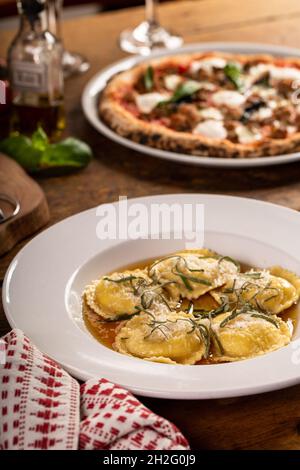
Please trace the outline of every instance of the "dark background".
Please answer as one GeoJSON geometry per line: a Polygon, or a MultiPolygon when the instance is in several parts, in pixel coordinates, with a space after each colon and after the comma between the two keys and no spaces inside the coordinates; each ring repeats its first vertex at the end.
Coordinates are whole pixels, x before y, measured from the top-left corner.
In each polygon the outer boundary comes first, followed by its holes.
{"type": "MultiPolygon", "coordinates": [[[[115,10],[140,5],[145,2],[142,0],[82,0],[65,0],[64,5],[65,7],[82,5],[93,4],[99,5],[99,11],[104,11],[115,10]]],[[[3,18],[11,16],[17,15],[17,11],[16,0],[0,0],[0,18],[3,18]]],[[[165,0],[160,0],[160,2],[167,1],[165,0]]],[[[181,1],[179,0],[172,0],[175,1],[181,1]]],[[[202,1],[200,0],[194,0],[197,1],[202,1]]]]}

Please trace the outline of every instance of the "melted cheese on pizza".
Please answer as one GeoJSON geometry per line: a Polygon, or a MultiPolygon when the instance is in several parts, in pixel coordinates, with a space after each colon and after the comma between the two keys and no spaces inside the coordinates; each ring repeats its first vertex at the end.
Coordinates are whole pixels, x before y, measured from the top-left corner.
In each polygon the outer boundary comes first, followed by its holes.
{"type": "Polygon", "coordinates": [[[205,137],[217,139],[217,140],[221,139],[225,139],[227,135],[227,132],[223,124],[220,120],[210,119],[204,121],[199,123],[193,130],[194,135],[195,134],[200,134],[205,137]]]}

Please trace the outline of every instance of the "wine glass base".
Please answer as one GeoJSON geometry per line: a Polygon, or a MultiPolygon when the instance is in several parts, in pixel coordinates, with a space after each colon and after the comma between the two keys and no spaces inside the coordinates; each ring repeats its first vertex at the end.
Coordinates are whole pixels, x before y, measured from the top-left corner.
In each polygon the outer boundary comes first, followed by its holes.
{"type": "Polygon", "coordinates": [[[148,55],[155,49],[163,48],[172,49],[180,47],[184,40],[179,36],[171,33],[157,24],[152,24],[146,21],[145,21],[133,29],[129,29],[122,32],[120,36],[120,45],[121,49],[129,53],[135,54],[148,55]]]}
{"type": "Polygon", "coordinates": [[[90,68],[90,64],[85,57],[80,54],[67,51],[65,51],[64,50],[62,63],[64,76],[65,78],[69,78],[71,76],[84,73],[90,68]]]}

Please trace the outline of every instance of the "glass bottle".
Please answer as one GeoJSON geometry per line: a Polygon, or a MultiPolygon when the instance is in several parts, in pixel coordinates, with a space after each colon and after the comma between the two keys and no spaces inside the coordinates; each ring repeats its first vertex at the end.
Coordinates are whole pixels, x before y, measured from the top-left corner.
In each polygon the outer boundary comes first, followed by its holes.
{"type": "Polygon", "coordinates": [[[12,92],[12,115],[11,124],[12,130],[19,131],[26,134],[32,134],[40,124],[49,137],[56,138],[65,127],[63,104],[63,82],[62,59],[63,48],[61,42],[48,30],[47,9],[47,0],[18,0],[18,6],[20,17],[20,28],[8,51],[8,66],[12,92]]]}

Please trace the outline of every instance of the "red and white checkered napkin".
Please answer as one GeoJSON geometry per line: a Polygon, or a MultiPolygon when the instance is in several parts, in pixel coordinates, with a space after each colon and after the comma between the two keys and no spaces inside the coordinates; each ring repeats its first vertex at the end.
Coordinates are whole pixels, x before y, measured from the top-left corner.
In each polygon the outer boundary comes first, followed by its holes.
{"type": "Polygon", "coordinates": [[[55,362],[40,352],[22,332],[15,329],[2,338],[6,345],[6,363],[0,366],[0,449],[40,449],[133,450],[182,450],[189,449],[188,442],[173,424],[144,407],[132,394],[120,387],[111,383],[104,379],[88,381],[79,388],[79,384],[55,362]]]}

